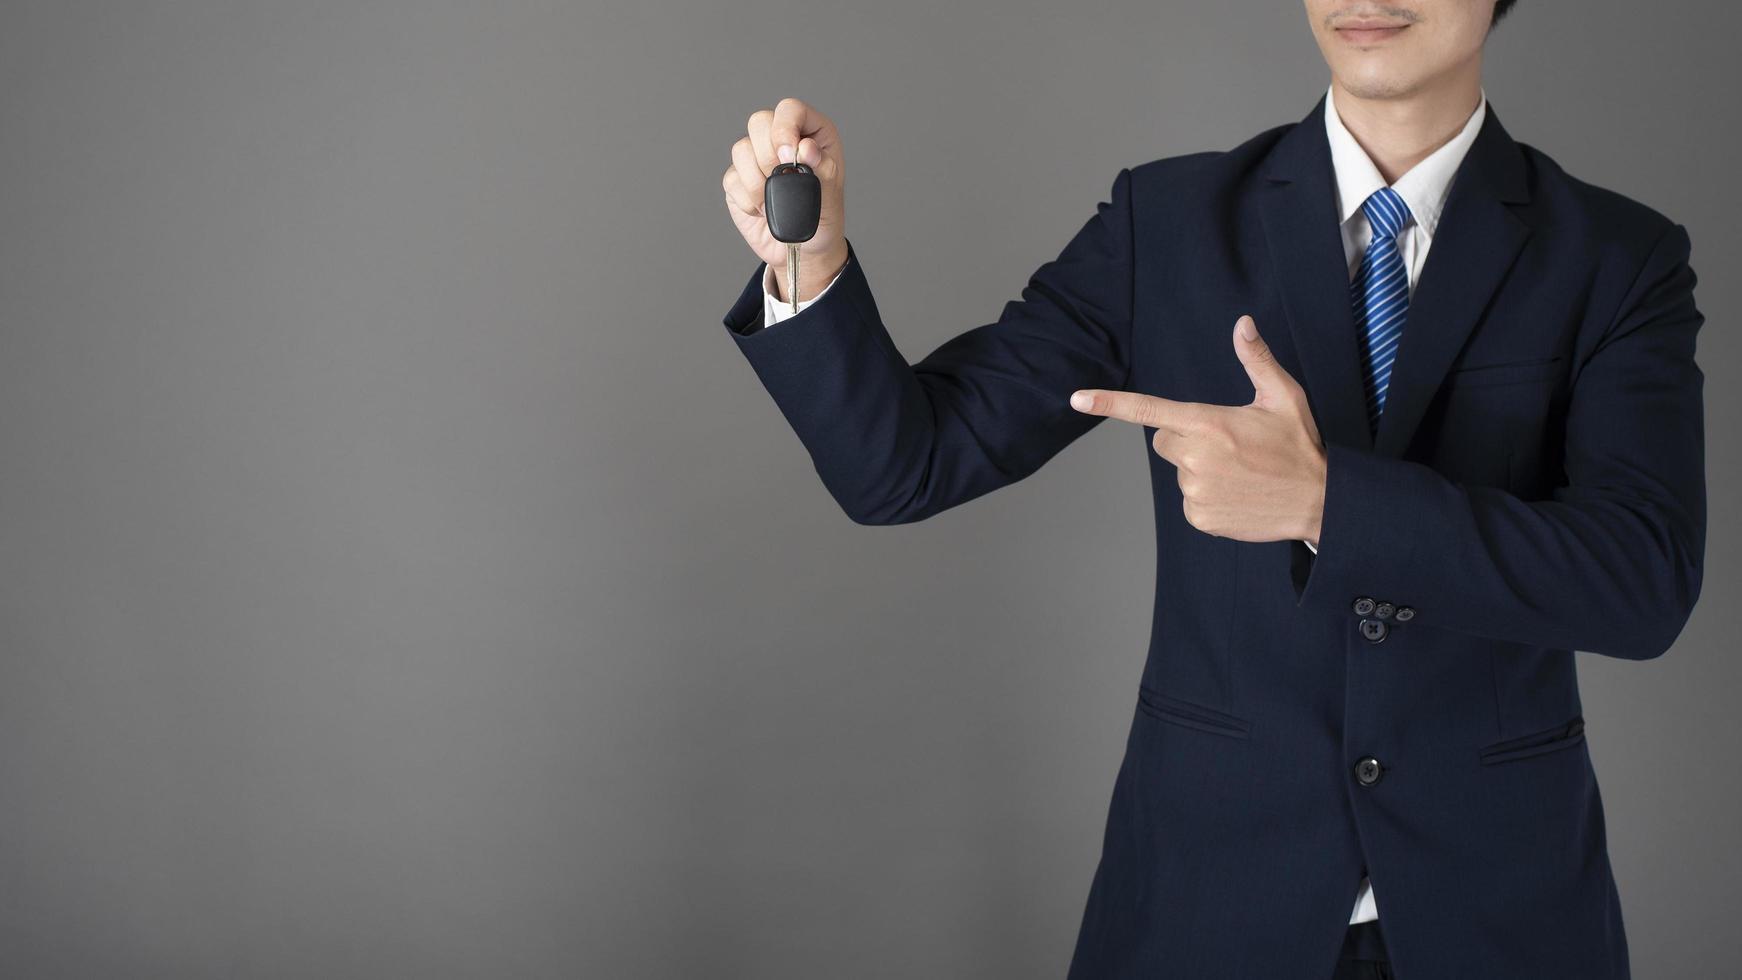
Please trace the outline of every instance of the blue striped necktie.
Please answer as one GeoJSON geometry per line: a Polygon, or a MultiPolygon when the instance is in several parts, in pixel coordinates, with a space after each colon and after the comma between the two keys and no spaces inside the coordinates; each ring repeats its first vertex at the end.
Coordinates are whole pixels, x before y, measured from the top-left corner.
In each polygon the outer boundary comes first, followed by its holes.
{"type": "Polygon", "coordinates": [[[1355,325],[1363,341],[1366,365],[1365,378],[1369,424],[1376,434],[1409,301],[1408,278],[1397,243],[1397,235],[1412,216],[1402,198],[1391,187],[1383,187],[1371,194],[1361,206],[1373,232],[1361,264],[1350,285],[1355,325]]]}

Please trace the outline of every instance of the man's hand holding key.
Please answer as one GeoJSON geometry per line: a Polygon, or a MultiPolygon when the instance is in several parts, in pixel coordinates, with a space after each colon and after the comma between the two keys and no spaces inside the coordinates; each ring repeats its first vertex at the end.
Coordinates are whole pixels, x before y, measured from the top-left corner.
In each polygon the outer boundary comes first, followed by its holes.
{"type": "MultiPolygon", "coordinates": [[[[846,263],[848,252],[844,234],[844,175],[840,136],[831,119],[796,98],[785,98],[772,109],[761,109],[749,116],[746,135],[732,146],[733,164],[723,173],[722,184],[733,221],[750,248],[773,269],[786,270],[790,258],[798,259],[798,296],[814,297],[832,281],[846,263]],[[808,166],[820,183],[821,195],[814,234],[796,245],[796,257],[789,250],[789,242],[776,238],[769,226],[766,191],[771,176],[782,163],[808,166]]],[[[776,275],[776,296],[785,302],[796,302],[786,275],[776,275]]],[[[803,177],[798,171],[774,176],[776,182],[803,177]]],[[[788,240],[802,238],[802,231],[796,235],[783,232],[788,240]]]]}

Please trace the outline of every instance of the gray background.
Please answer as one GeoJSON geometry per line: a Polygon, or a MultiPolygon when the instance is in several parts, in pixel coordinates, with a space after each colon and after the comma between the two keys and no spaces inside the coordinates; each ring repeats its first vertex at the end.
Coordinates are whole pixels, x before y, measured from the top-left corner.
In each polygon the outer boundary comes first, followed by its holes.
{"type": "MultiPolygon", "coordinates": [[[[835,116],[848,154],[848,227],[893,333],[911,360],[997,312],[1094,211],[1121,166],[1234,143],[1307,113],[1329,79],[1298,3],[778,2],[502,3],[13,3],[0,34],[0,968],[3,976],[1061,977],[1089,884],[1149,627],[1153,550],[1143,436],[1104,424],[1028,480],[920,525],[866,529],[845,519],[718,321],[757,265],[730,225],[718,181],[749,112],[796,94],[835,116]],[[919,166],[959,173],[953,185],[911,179],[919,166]]],[[[1735,4],[1694,2],[1660,18],[1635,3],[1526,0],[1490,42],[1486,90],[1507,127],[1581,177],[1653,205],[1690,227],[1700,284],[1712,495],[1705,596],[1678,645],[1654,663],[1581,657],[1583,690],[1637,976],[1710,975],[1732,967],[1742,868],[1736,841],[1737,544],[1736,221],[1735,4]]]]}

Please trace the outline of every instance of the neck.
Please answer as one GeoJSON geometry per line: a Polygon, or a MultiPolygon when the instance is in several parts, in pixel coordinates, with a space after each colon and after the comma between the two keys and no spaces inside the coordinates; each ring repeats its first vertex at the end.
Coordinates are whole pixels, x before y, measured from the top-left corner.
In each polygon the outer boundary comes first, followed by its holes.
{"type": "Polygon", "coordinates": [[[1405,97],[1364,98],[1352,92],[1333,76],[1334,107],[1343,124],[1368,155],[1389,184],[1459,133],[1481,101],[1479,63],[1456,78],[1405,97]]]}

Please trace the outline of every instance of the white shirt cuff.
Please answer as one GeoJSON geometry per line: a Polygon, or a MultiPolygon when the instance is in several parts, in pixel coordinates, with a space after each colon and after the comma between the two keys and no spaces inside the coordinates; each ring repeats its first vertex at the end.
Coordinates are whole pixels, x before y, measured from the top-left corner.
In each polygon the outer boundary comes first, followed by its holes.
{"type": "Polygon", "coordinates": [[[814,296],[807,299],[800,299],[796,313],[791,303],[779,300],[774,291],[775,285],[774,277],[776,272],[770,265],[764,275],[764,324],[765,328],[802,312],[822,297],[839,280],[840,272],[826,286],[814,296]]]}
{"type": "Polygon", "coordinates": [[[1316,555],[1318,550],[1317,547],[1303,539],[1303,543],[1316,555]]]}

